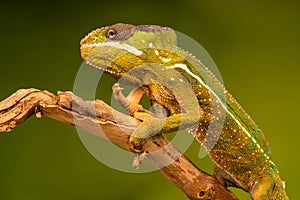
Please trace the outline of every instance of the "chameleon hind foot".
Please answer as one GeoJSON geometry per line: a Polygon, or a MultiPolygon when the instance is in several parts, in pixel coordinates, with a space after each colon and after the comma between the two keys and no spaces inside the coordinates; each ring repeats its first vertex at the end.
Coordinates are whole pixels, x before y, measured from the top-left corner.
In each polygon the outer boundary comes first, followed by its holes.
{"type": "Polygon", "coordinates": [[[258,177],[251,181],[250,192],[251,196],[253,200],[276,200],[287,200],[289,199],[286,194],[285,191],[285,183],[280,179],[278,174],[266,174],[259,177],[258,177]]]}

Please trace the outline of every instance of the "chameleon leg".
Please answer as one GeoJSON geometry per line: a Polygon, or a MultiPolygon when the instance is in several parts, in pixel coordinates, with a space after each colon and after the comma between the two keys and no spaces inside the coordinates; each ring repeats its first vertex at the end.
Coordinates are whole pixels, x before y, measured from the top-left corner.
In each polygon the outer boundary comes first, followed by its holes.
{"type": "Polygon", "coordinates": [[[217,180],[223,185],[226,187],[238,187],[238,185],[236,185],[234,180],[232,178],[229,173],[225,171],[221,168],[219,166],[215,165],[214,170],[214,175],[217,180]]]}
{"type": "MultiPolygon", "coordinates": [[[[151,113],[142,108],[142,106],[138,104],[145,92],[141,87],[135,89],[130,93],[129,97],[125,98],[121,91],[121,89],[118,85],[114,85],[113,90],[117,99],[124,107],[128,109],[131,114],[136,118],[143,122],[135,130],[131,135],[129,140],[130,148],[132,152],[140,153],[144,151],[143,149],[144,139],[155,135],[161,133],[170,133],[176,131],[180,129],[184,129],[196,125],[202,119],[203,111],[196,106],[192,104],[190,99],[186,98],[178,98],[177,101],[181,101],[182,104],[185,105],[185,113],[175,114],[171,116],[167,117],[161,118],[154,117],[151,113]]],[[[185,93],[180,95],[181,97],[188,95],[185,93]]],[[[187,92],[183,90],[179,91],[187,92]]]]}
{"type": "Polygon", "coordinates": [[[122,89],[117,82],[112,87],[115,99],[125,108],[128,110],[129,114],[133,116],[135,112],[145,112],[150,114],[154,114],[155,116],[159,118],[167,117],[169,115],[169,111],[163,106],[152,100],[151,102],[152,108],[154,113],[152,113],[145,109],[143,107],[140,103],[142,98],[145,93],[144,89],[142,87],[138,87],[132,90],[128,96],[126,97],[121,93],[122,89]]]}
{"type": "MultiPolygon", "coordinates": [[[[146,110],[139,104],[142,98],[142,97],[145,93],[144,89],[142,87],[138,87],[132,90],[128,96],[126,97],[121,93],[122,88],[120,88],[118,83],[117,83],[113,85],[113,91],[115,98],[122,106],[126,108],[131,115],[134,115],[137,111],[142,112],[151,113],[146,110]]],[[[154,101],[151,101],[152,108],[154,113],[156,117],[161,118],[167,117],[169,115],[169,111],[163,106],[154,101]]],[[[144,152],[142,153],[137,153],[136,156],[133,161],[133,167],[138,168],[141,163],[146,159],[146,153],[144,152]]],[[[144,119],[143,119],[145,123],[150,120],[144,119]]],[[[140,142],[138,145],[141,146],[140,142]]]]}
{"type": "Polygon", "coordinates": [[[151,101],[151,106],[156,117],[160,118],[164,118],[169,116],[170,114],[169,110],[163,106],[158,103],[154,101],[151,101]]]}
{"type": "Polygon", "coordinates": [[[128,110],[129,114],[133,116],[134,113],[139,111],[140,112],[148,112],[142,107],[143,106],[139,104],[142,98],[145,93],[144,89],[142,87],[138,87],[132,90],[128,96],[126,97],[123,95],[121,91],[122,89],[117,82],[112,87],[115,98],[122,106],[128,110]]]}
{"type": "Polygon", "coordinates": [[[275,183],[273,179],[270,175],[264,175],[262,176],[257,178],[252,181],[252,185],[250,191],[251,196],[253,200],[266,200],[273,199],[269,197],[272,194],[275,187],[275,183]]]}
{"type": "Polygon", "coordinates": [[[138,112],[134,113],[134,117],[143,121],[140,126],[136,128],[134,132],[130,135],[129,142],[131,146],[131,151],[136,152],[141,152],[145,151],[143,149],[144,139],[155,135],[161,133],[170,133],[176,131],[180,129],[185,129],[189,127],[193,126],[199,122],[199,114],[197,115],[190,113],[173,115],[169,117],[163,118],[157,118],[150,115],[146,113],[138,112]]]}
{"type": "MultiPolygon", "coordinates": [[[[117,82],[112,87],[115,99],[125,108],[131,113],[129,114],[144,122],[140,125],[143,126],[149,126],[150,122],[155,120],[156,118],[151,119],[153,118],[149,117],[151,116],[150,112],[146,110],[139,104],[142,98],[142,97],[145,93],[144,89],[142,87],[138,87],[132,90],[128,96],[126,98],[122,93],[122,89],[117,82]]],[[[153,107],[153,109],[157,117],[161,118],[165,117],[169,114],[168,113],[164,107],[157,103],[152,101],[153,107]]],[[[137,142],[136,146],[142,146],[141,142],[137,142]]],[[[145,136],[141,134],[143,133],[136,133],[133,135],[137,134],[139,136],[145,136]]],[[[134,139],[129,139],[132,140],[134,139]]]]}

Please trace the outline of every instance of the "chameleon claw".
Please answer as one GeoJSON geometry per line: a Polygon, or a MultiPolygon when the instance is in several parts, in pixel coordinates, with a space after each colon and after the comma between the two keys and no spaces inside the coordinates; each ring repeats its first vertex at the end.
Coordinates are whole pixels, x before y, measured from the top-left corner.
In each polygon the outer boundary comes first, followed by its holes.
{"type": "MultiPolygon", "coordinates": [[[[130,115],[132,115],[136,112],[147,112],[140,104],[131,100],[131,98],[127,97],[124,96],[122,92],[123,88],[120,87],[119,83],[115,83],[112,87],[112,88],[114,95],[115,99],[125,108],[127,109],[130,115]]],[[[138,90],[134,90],[136,91],[141,92],[138,90]]]]}
{"type": "Polygon", "coordinates": [[[138,169],[140,165],[146,158],[146,152],[142,152],[144,153],[137,153],[134,159],[132,164],[134,168],[138,169]]]}
{"type": "Polygon", "coordinates": [[[123,91],[123,88],[121,88],[119,83],[115,83],[112,87],[114,95],[115,94],[121,92],[122,89],[123,91]]]}
{"type": "Polygon", "coordinates": [[[137,153],[141,153],[145,150],[143,150],[143,146],[145,142],[144,139],[132,136],[129,139],[129,148],[131,152],[137,153]]]}
{"type": "Polygon", "coordinates": [[[148,138],[158,134],[163,127],[164,123],[164,120],[157,118],[156,118],[151,115],[147,113],[141,112],[134,112],[134,117],[142,122],[131,135],[129,139],[129,143],[130,149],[132,152],[139,153],[145,151],[143,150],[143,146],[145,143],[145,138],[148,138]]]}
{"type": "Polygon", "coordinates": [[[35,114],[38,119],[42,118],[42,112],[36,112],[35,114]]]}

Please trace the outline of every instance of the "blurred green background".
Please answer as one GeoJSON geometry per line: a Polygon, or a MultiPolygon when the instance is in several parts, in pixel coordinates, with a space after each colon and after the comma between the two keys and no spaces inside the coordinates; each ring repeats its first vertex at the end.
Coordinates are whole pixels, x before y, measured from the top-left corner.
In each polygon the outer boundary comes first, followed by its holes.
{"type": "MultiPolygon", "coordinates": [[[[169,26],[197,40],[210,54],[219,68],[226,86],[263,130],[270,144],[274,159],[287,186],[287,190],[291,199],[297,199],[300,195],[298,187],[300,163],[299,158],[299,129],[298,124],[300,109],[299,105],[300,45],[300,1],[203,1],[195,0],[153,1],[96,1],[22,2],[0,3],[1,38],[0,59],[0,99],[3,99],[20,88],[34,87],[55,92],[59,90],[72,90],[77,71],[82,61],[79,54],[79,41],[88,32],[94,28],[119,22],[138,24],[155,24],[169,26]]],[[[33,117],[10,133],[0,135],[0,200],[70,199],[74,200],[91,199],[140,199],[174,199],[187,199],[174,185],[157,172],[142,174],[131,174],[120,172],[105,166],[91,156],[82,144],[74,127],[69,126],[47,118],[37,119],[33,117]]],[[[200,145],[194,144],[187,153],[200,168],[212,173],[212,167],[208,158],[199,160],[197,156],[200,145]]],[[[240,199],[250,199],[246,193],[233,189],[240,199]]],[[[109,92],[99,91],[99,98],[111,97],[109,92]]],[[[106,88],[112,86],[110,80],[106,88]]]]}

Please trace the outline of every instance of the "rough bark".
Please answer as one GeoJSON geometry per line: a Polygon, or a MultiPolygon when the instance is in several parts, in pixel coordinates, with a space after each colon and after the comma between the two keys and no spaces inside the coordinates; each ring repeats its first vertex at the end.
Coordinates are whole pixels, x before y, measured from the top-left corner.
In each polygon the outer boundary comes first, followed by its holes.
{"type": "MultiPolygon", "coordinates": [[[[72,92],[60,92],[56,95],[49,92],[31,88],[32,89],[20,89],[7,98],[0,102],[0,132],[9,132],[15,127],[34,115],[38,117],[46,116],[73,126],[76,122],[76,126],[88,132],[104,139],[108,139],[112,142],[129,151],[128,136],[138,126],[140,122],[134,118],[116,111],[100,100],[90,101],[85,101],[79,97],[75,96],[72,92]],[[99,125],[105,134],[99,132],[99,125]]],[[[165,149],[158,154],[154,154],[147,157],[148,161],[155,167],[168,179],[184,192],[189,199],[209,199],[230,200],[237,199],[231,192],[224,187],[212,176],[200,170],[189,160],[174,147],[164,135],[158,135],[146,140],[144,148],[147,152],[151,152],[163,148],[165,149]],[[177,159],[167,166],[162,168],[160,167],[165,161],[175,159],[177,159]]]]}

